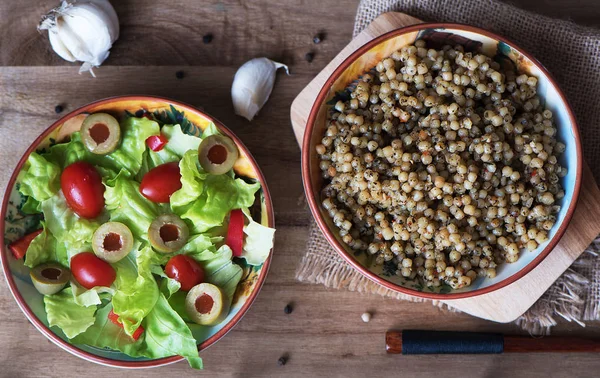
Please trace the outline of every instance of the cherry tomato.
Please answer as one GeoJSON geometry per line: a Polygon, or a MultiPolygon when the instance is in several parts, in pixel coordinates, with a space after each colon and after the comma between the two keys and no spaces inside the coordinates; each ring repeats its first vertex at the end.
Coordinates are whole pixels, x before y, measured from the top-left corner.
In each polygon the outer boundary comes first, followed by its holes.
{"type": "Polygon", "coordinates": [[[195,260],[185,255],[176,255],[169,260],[165,267],[165,272],[168,277],[177,280],[181,285],[181,289],[188,292],[190,289],[204,281],[204,270],[195,260]]]}
{"type": "Polygon", "coordinates": [[[15,258],[18,259],[24,257],[29,246],[35,237],[42,233],[43,229],[40,229],[24,236],[20,239],[10,244],[9,248],[15,258]]]}
{"type": "Polygon", "coordinates": [[[76,214],[83,218],[95,218],[101,213],[105,205],[103,193],[105,189],[100,175],[94,167],[88,163],[80,161],[67,166],[61,174],[61,187],[67,203],[76,214]]]}
{"type": "Polygon", "coordinates": [[[172,162],[157,166],[144,175],[140,185],[140,191],[142,195],[153,202],[162,203],[168,203],[171,195],[182,187],[181,180],[180,182],[181,176],[178,162],[172,162]]]}
{"type": "Polygon", "coordinates": [[[153,151],[157,152],[163,149],[166,144],[168,143],[168,139],[162,134],[161,134],[157,136],[151,136],[146,139],[146,145],[153,151]]]}
{"type": "Polygon", "coordinates": [[[93,252],[84,252],[76,255],[71,258],[70,268],[73,275],[77,282],[86,289],[91,289],[97,286],[102,286],[109,287],[114,281],[116,277],[116,273],[114,269],[110,264],[99,258],[93,252]]]}
{"type": "Polygon", "coordinates": [[[242,254],[244,234],[243,232],[244,220],[244,215],[241,209],[231,210],[227,234],[225,244],[229,246],[232,250],[233,256],[240,257],[242,254]]]}
{"type": "MultiPolygon", "coordinates": [[[[120,316],[115,313],[114,312],[112,308],[108,314],[108,318],[111,322],[120,327],[123,328],[123,324],[120,322],[119,317],[120,316]]],[[[132,336],[131,337],[136,341],[138,340],[144,331],[144,328],[140,325],[134,332],[132,336]]]]}

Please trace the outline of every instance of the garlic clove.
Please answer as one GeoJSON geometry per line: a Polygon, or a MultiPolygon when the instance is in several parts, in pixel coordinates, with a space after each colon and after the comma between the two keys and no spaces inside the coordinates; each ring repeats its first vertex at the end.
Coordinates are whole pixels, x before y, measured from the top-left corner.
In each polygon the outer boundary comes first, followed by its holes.
{"type": "Polygon", "coordinates": [[[58,18],[56,24],[56,30],[61,40],[70,53],[71,53],[76,60],[85,62],[93,59],[91,52],[89,51],[87,47],[65,20],[64,18],[58,18]]]}
{"type": "Polygon", "coordinates": [[[59,56],[65,60],[72,62],[76,62],[76,59],[66,47],[60,38],[59,34],[55,31],[49,31],[49,40],[51,45],[53,49],[59,56]]]}
{"type": "Polygon", "coordinates": [[[55,52],[64,59],[70,61],[79,61],[84,62],[79,72],[88,71],[94,76],[92,68],[101,65],[108,56],[113,42],[118,38],[120,30],[116,13],[108,0],[81,0],[72,2],[62,1],[59,7],[52,10],[43,18],[38,27],[39,30],[47,29],[49,33],[50,44],[55,52]]]}
{"type": "Polygon", "coordinates": [[[251,121],[258,112],[264,105],[268,99],[272,91],[274,84],[277,70],[283,67],[289,76],[289,71],[287,66],[263,57],[253,59],[243,64],[236,73],[233,82],[231,92],[235,113],[251,121]]]}
{"type": "Polygon", "coordinates": [[[114,43],[118,39],[120,32],[120,28],[118,18],[115,10],[112,6],[108,0],[87,0],[85,1],[99,8],[101,15],[108,26],[111,42],[114,43]]]}
{"type": "Polygon", "coordinates": [[[73,31],[77,31],[76,35],[81,43],[77,46],[81,46],[90,56],[85,55],[77,59],[91,64],[98,67],[108,56],[108,51],[111,45],[110,36],[107,24],[102,16],[99,8],[92,4],[82,4],[72,8],[67,17],[63,17],[65,24],[73,31]]]}

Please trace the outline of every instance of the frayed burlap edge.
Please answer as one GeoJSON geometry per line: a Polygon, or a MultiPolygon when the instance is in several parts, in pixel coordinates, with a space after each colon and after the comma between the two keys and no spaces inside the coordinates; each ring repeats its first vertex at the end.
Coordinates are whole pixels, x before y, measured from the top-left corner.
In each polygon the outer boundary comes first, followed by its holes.
{"type": "MultiPolygon", "coordinates": [[[[518,318],[515,322],[519,327],[534,335],[541,335],[550,334],[551,327],[557,325],[557,316],[585,327],[584,320],[597,320],[600,309],[600,302],[586,301],[587,293],[591,288],[591,279],[582,274],[581,270],[589,271],[593,264],[598,262],[598,252],[600,248],[600,239],[597,239],[584,253],[548,290],[527,312],[518,318]]],[[[461,311],[440,301],[418,298],[390,290],[377,284],[365,277],[345,262],[328,244],[315,222],[311,221],[306,253],[298,266],[295,277],[300,282],[322,285],[329,288],[353,291],[365,294],[375,294],[387,297],[413,302],[430,302],[434,305],[443,309],[454,312],[461,311]]]]}
{"type": "Polygon", "coordinates": [[[444,303],[439,301],[420,298],[393,291],[375,283],[362,275],[345,262],[328,244],[315,222],[311,221],[309,228],[309,234],[307,250],[298,267],[295,276],[296,280],[306,283],[320,284],[332,289],[342,289],[367,294],[375,294],[387,297],[413,302],[430,302],[434,305],[453,312],[459,312],[459,310],[453,308],[444,303]]]}
{"type": "Polygon", "coordinates": [[[575,322],[582,326],[586,326],[580,319],[582,318],[581,310],[584,303],[583,295],[586,285],[589,284],[589,280],[572,269],[568,269],[528,311],[516,320],[516,324],[525,330],[532,334],[549,334],[551,328],[557,324],[556,317],[557,315],[570,322],[575,322]]]}

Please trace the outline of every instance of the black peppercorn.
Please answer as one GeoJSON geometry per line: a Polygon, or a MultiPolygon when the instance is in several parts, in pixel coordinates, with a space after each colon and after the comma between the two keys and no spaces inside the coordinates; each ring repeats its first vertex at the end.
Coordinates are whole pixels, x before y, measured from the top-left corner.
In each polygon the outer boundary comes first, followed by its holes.
{"type": "Polygon", "coordinates": [[[184,75],[184,72],[182,71],[177,71],[175,74],[176,78],[179,79],[183,79],[184,75]]]}
{"type": "Polygon", "coordinates": [[[204,44],[208,44],[212,42],[213,38],[213,35],[210,33],[209,33],[203,36],[203,42],[204,44]]]}
{"type": "Polygon", "coordinates": [[[324,33],[319,33],[313,37],[313,42],[314,44],[318,44],[322,42],[325,38],[325,37],[324,33]]]}
{"type": "Polygon", "coordinates": [[[284,356],[283,356],[279,358],[277,362],[278,366],[284,366],[287,362],[287,358],[284,356]]]}
{"type": "Polygon", "coordinates": [[[292,304],[289,304],[285,306],[284,311],[285,314],[291,314],[293,310],[292,306],[290,305],[292,304]]]}
{"type": "Polygon", "coordinates": [[[56,105],[54,111],[55,109],[55,113],[57,114],[61,113],[64,109],[62,105],[56,105]]]}
{"type": "Polygon", "coordinates": [[[312,52],[307,52],[305,56],[305,60],[310,63],[311,62],[313,61],[314,57],[314,53],[312,52]]]}

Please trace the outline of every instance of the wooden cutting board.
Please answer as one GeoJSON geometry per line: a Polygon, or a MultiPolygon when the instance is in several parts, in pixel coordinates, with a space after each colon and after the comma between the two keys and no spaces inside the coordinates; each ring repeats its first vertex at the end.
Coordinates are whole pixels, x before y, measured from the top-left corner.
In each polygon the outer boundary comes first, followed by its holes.
{"type": "MultiPolygon", "coordinates": [[[[558,245],[536,268],[517,282],[491,293],[472,298],[443,301],[449,306],[478,317],[499,322],[512,322],[532,306],[562,273],[573,263],[600,232],[600,191],[587,165],[584,163],[583,181],[578,205],[568,228],[558,245]]],[[[328,78],[339,64],[352,53],[367,42],[389,31],[422,22],[422,21],[402,13],[391,12],[382,14],[344,48],[303,90],[295,99],[291,107],[291,120],[296,138],[301,146],[309,113],[318,93],[328,78]]]]}

